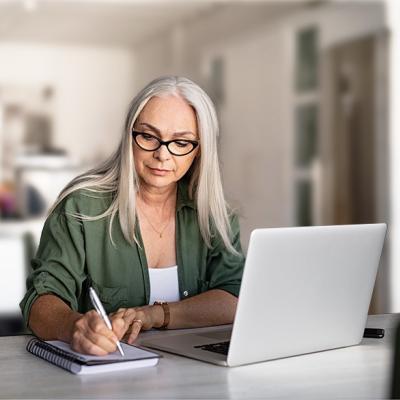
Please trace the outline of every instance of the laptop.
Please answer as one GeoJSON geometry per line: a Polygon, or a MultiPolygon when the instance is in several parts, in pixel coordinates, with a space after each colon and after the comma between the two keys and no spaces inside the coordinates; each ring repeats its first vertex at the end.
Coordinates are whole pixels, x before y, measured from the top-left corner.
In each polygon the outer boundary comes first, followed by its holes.
{"type": "Polygon", "coordinates": [[[359,344],[362,339],[386,231],[386,224],[368,224],[286,228],[256,229],[251,234],[234,323],[227,329],[197,333],[181,332],[171,336],[160,336],[143,340],[141,344],[148,347],[220,365],[231,367],[359,344]]]}

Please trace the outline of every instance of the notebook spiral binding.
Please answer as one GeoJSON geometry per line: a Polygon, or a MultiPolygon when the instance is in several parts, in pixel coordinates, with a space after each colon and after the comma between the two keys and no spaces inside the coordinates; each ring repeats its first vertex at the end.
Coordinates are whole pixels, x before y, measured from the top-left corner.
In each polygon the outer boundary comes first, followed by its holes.
{"type": "Polygon", "coordinates": [[[68,353],[36,338],[32,338],[29,342],[27,346],[27,350],[33,354],[53,364],[71,372],[75,369],[74,364],[82,365],[83,363],[79,358],[72,356],[68,353]]]}

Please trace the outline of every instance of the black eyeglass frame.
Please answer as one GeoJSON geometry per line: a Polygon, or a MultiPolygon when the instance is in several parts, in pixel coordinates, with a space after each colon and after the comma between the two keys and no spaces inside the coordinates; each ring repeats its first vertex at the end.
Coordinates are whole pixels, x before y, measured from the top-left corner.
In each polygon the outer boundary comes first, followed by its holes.
{"type": "Polygon", "coordinates": [[[175,156],[184,156],[190,154],[199,144],[199,142],[195,140],[183,139],[177,139],[166,141],[164,141],[160,139],[156,136],[149,133],[132,130],[132,135],[136,144],[143,150],[146,151],[152,152],[156,151],[163,145],[165,145],[170,153],[171,154],[175,156]],[[189,152],[182,154],[177,154],[171,151],[169,147],[169,144],[176,142],[185,142],[189,143],[193,145],[193,147],[189,152]],[[159,144],[157,147],[151,150],[143,148],[138,142],[136,137],[140,135],[145,135],[155,139],[159,144]]]}

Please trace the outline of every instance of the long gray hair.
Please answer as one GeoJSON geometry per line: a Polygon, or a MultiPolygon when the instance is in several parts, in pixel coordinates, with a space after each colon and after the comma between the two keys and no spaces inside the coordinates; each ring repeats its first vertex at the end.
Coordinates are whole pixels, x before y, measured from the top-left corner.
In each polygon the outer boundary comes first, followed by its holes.
{"type": "Polygon", "coordinates": [[[184,77],[169,76],[155,79],[142,89],[132,101],[126,118],[124,132],[120,143],[114,154],[101,165],[77,177],[64,188],[50,212],[66,197],[76,190],[83,189],[99,193],[109,192],[113,194],[113,199],[110,207],[98,216],[74,215],[84,220],[95,220],[110,216],[109,233],[112,242],[112,224],[117,212],[122,231],[126,240],[133,245],[138,240],[135,234],[136,212],[136,194],[139,189],[139,182],[134,164],[131,132],[135,122],[143,108],[152,97],[170,95],[180,96],[195,110],[199,134],[201,150],[200,157],[196,157],[190,169],[189,197],[195,201],[198,213],[198,221],[201,234],[206,245],[210,248],[213,235],[218,234],[229,251],[235,254],[237,253],[231,242],[231,230],[227,206],[222,187],[217,150],[217,139],[219,132],[218,123],[214,106],[208,95],[195,83],[184,77]]]}

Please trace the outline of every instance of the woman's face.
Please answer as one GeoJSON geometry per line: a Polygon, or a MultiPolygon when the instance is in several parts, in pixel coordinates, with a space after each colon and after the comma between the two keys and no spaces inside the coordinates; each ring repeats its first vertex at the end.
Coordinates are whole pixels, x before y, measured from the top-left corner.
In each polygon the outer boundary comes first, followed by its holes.
{"type": "MultiPolygon", "coordinates": [[[[199,140],[198,136],[197,127],[196,115],[192,107],[187,104],[182,98],[171,95],[151,98],[141,112],[134,124],[134,130],[140,132],[150,134],[164,141],[179,139],[184,140],[199,140]]],[[[164,188],[174,184],[184,176],[190,167],[199,150],[199,146],[194,149],[191,153],[183,156],[172,155],[164,145],[154,151],[146,151],[142,149],[133,141],[133,150],[135,166],[136,171],[142,184],[157,188],[164,188]]]]}

